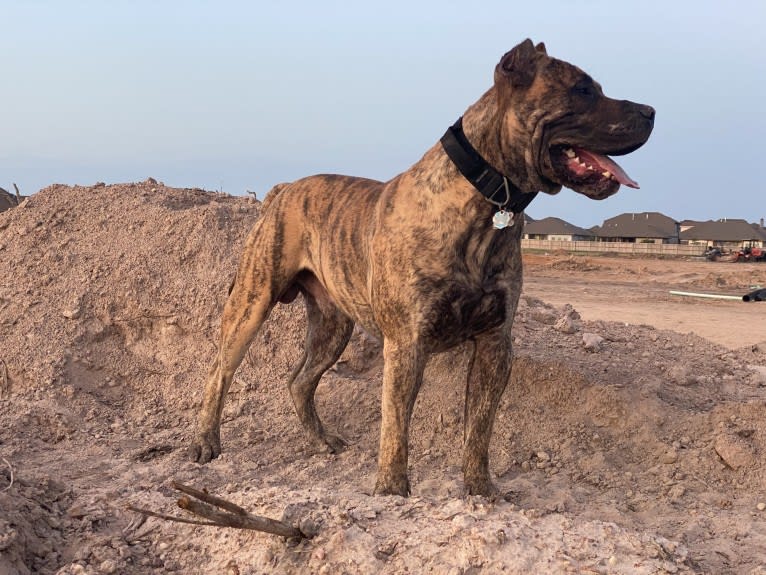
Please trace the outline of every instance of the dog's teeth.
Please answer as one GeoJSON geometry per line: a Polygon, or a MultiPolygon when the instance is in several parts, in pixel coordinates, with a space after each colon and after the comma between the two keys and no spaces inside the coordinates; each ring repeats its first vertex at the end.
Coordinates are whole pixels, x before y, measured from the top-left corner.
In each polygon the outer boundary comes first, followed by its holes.
{"type": "Polygon", "coordinates": [[[581,159],[577,156],[573,156],[575,157],[573,158],[578,164],[583,165],[585,164],[579,160],[581,159]]]}
{"type": "Polygon", "coordinates": [[[576,155],[574,151],[570,148],[568,149],[566,149],[565,152],[566,156],[571,159],[576,157],[576,155]]]}
{"type": "Polygon", "coordinates": [[[603,177],[606,178],[611,178],[612,175],[611,172],[607,171],[604,171],[602,174],[603,177]]]}

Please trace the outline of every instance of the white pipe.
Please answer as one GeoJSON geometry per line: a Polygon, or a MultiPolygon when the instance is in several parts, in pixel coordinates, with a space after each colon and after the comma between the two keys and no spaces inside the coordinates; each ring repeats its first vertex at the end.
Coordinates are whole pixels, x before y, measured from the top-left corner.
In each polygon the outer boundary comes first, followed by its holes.
{"type": "Polygon", "coordinates": [[[688,292],[679,291],[675,291],[671,290],[669,293],[673,295],[695,297],[703,298],[733,300],[742,301],[742,296],[727,295],[721,294],[711,294],[688,292]]]}

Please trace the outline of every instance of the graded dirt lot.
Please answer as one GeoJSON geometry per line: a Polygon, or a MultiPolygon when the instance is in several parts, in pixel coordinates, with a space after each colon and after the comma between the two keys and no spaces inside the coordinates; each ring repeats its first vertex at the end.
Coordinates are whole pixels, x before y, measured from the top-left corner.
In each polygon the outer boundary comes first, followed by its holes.
{"type": "Polygon", "coordinates": [[[530,254],[526,256],[525,289],[515,323],[515,368],[499,410],[491,450],[491,470],[501,495],[493,500],[463,496],[460,473],[464,385],[468,345],[437,357],[429,365],[411,429],[411,498],[372,496],[380,416],[381,363],[378,344],[359,332],[342,360],[322,379],[316,399],[325,424],[350,442],[339,456],[313,451],[299,428],[284,383],[299,354],[305,326],[301,300],[277,307],[236,376],[224,414],[222,456],[204,467],[189,461],[187,452],[207,370],[214,354],[220,313],[244,238],[259,215],[260,202],[197,190],[170,189],[150,179],[137,184],[85,187],[51,186],[0,216],[0,574],[163,573],[626,573],[766,574],[766,304],[684,299],[666,293],[671,289],[739,294],[766,282],[766,265],[530,254]],[[173,480],[206,489],[255,513],[286,520],[316,534],[311,540],[289,541],[264,533],[174,523],[128,511],[128,504],[178,516],[173,480]]]}
{"type": "Polygon", "coordinates": [[[730,349],[737,349],[766,340],[766,310],[763,306],[728,300],[672,295],[670,291],[705,294],[741,296],[758,287],[766,287],[766,263],[709,262],[701,259],[656,259],[627,257],[581,256],[561,253],[556,255],[529,254],[525,256],[526,275],[525,282],[526,293],[556,305],[572,304],[590,320],[616,321],[639,325],[643,324],[680,333],[693,333],[730,349]]]}

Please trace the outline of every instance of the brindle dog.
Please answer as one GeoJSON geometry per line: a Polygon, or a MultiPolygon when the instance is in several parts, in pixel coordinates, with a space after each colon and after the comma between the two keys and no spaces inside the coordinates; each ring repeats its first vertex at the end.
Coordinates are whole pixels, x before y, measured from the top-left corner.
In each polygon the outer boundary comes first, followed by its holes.
{"type": "MultiPolygon", "coordinates": [[[[382,340],[384,361],[381,428],[376,493],[408,496],[408,427],[428,356],[468,340],[474,342],[465,397],[463,474],[467,493],[487,495],[493,492],[488,466],[488,450],[496,410],[512,369],[511,328],[522,284],[521,222],[497,230],[492,218],[499,210],[464,177],[439,142],[410,169],[386,182],[339,175],[318,175],[278,186],[267,196],[262,215],[249,235],[222,319],[220,349],[209,374],[192,454],[202,464],[219,455],[221,414],[225,396],[243,356],[276,302],[290,302],[301,292],[307,308],[308,325],[305,352],[288,384],[299,420],[313,440],[329,451],[341,450],[345,441],[325,430],[315,410],[314,393],[322,374],[335,363],[348,343],[355,321],[382,340]]],[[[494,85],[462,116],[463,135],[489,166],[507,178],[512,192],[522,196],[540,191],[555,195],[564,186],[597,200],[615,193],[621,184],[638,187],[608,155],[627,154],[645,143],[653,129],[654,111],[651,107],[605,97],[599,84],[579,68],[548,56],[544,47],[526,40],[504,55],[494,71],[494,85]]]]}

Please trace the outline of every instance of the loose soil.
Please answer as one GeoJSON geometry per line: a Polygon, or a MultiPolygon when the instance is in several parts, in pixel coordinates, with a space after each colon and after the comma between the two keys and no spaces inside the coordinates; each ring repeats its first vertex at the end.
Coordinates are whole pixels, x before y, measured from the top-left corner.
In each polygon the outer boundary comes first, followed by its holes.
{"type": "Polygon", "coordinates": [[[338,456],[319,453],[309,445],[292,410],[284,381],[299,356],[306,324],[301,301],[277,306],[238,372],[224,412],[222,457],[202,467],[187,458],[207,369],[215,353],[220,314],[244,239],[259,215],[260,203],[253,199],[167,187],[150,179],[142,183],[87,187],[51,186],[0,215],[0,574],[181,573],[715,573],[766,574],[766,305],[669,296],[669,289],[740,294],[766,282],[766,265],[539,254],[525,256],[525,288],[514,327],[515,367],[499,410],[491,450],[491,470],[501,495],[494,500],[463,496],[460,466],[467,345],[432,359],[411,426],[411,498],[372,496],[380,417],[380,345],[359,331],[341,361],[324,376],[317,393],[318,409],[327,426],[348,439],[350,446],[338,456]],[[127,511],[128,504],[178,516],[173,480],[203,488],[257,513],[313,527],[315,538],[298,542],[256,532],[173,523],[127,511]]]}

